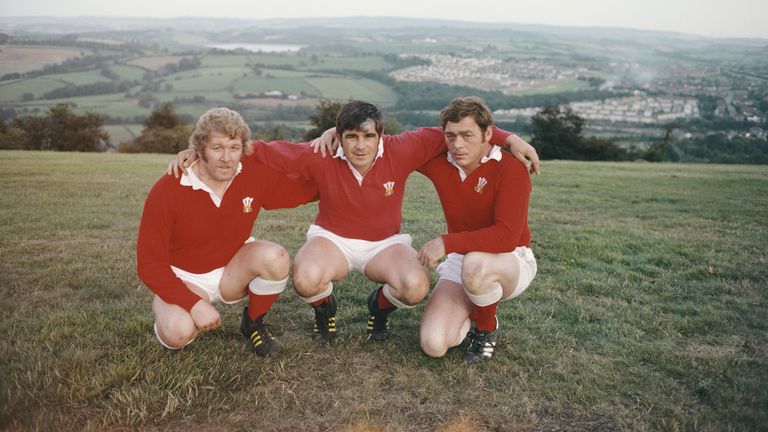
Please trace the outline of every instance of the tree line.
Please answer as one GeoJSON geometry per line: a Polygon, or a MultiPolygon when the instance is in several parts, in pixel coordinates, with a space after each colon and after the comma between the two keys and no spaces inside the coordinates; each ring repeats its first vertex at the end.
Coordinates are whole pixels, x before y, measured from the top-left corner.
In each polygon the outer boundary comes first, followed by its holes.
{"type": "Polygon", "coordinates": [[[72,112],[69,104],[61,103],[51,107],[43,116],[16,117],[9,122],[0,119],[0,149],[46,150],[65,151],[94,152],[104,151],[110,148],[109,134],[102,128],[104,120],[101,116],[91,113],[79,115],[72,112]]]}
{"type": "MultiPolygon", "coordinates": [[[[583,135],[585,120],[569,107],[548,106],[532,117],[529,131],[531,136],[530,141],[544,160],[559,159],[601,161],[645,160],[652,161],[768,164],[768,142],[764,139],[726,136],[722,134],[711,134],[701,138],[678,140],[671,139],[672,127],[667,128],[665,135],[644,150],[626,149],[607,139],[583,135]]],[[[0,120],[0,149],[72,151],[102,151],[115,149],[103,127],[105,118],[92,113],[79,115],[72,112],[70,104],[62,103],[50,108],[44,115],[13,118],[8,121],[0,120]]],[[[143,120],[143,131],[134,140],[117,144],[117,151],[131,153],[176,153],[185,148],[194,127],[189,117],[176,114],[171,103],[164,103],[143,120]]],[[[315,138],[327,129],[335,125],[335,117],[343,103],[336,101],[322,100],[308,119],[313,126],[300,138],[306,141],[315,138]]],[[[298,138],[298,131],[289,131],[283,126],[266,123],[253,126],[254,138],[267,140],[286,139],[286,133],[298,138]]],[[[403,128],[397,115],[386,115],[385,132],[392,134],[399,133],[403,128]]],[[[435,126],[438,119],[425,115],[417,120],[426,122],[418,126],[435,126]]]]}

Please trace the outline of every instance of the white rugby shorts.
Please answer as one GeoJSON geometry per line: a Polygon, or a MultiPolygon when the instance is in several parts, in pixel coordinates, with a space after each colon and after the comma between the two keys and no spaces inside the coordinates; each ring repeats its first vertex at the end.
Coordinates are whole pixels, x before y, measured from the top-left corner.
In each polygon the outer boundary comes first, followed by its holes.
{"type": "MultiPolygon", "coordinates": [[[[537,266],[536,259],[531,249],[521,245],[511,252],[499,254],[511,260],[516,260],[519,265],[519,276],[517,285],[511,294],[502,300],[508,300],[518,296],[527,289],[537,272],[537,266]]],[[[446,260],[437,267],[438,279],[445,279],[463,285],[461,274],[464,254],[452,253],[446,257],[446,260]]]]}
{"type": "Polygon", "coordinates": [[[311,224],[307,232],[307,240],[316,237],[322,237],[327,239],[337,246],[348,262],[349,270],[363,273],[368,262],[383,250],[393,245],[401,243],[411,247],[412,242],[411,236],[407,234],[396,234],[383,240],[377,241],[371,241],[356,239],[351,239],[339,236],[317,225],[311,224]]]}

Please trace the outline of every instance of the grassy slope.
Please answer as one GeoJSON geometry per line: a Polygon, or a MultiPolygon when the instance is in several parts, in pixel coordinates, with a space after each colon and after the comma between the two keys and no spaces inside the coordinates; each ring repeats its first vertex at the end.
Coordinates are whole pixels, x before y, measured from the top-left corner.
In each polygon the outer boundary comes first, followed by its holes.
{"type": "MultiPolygon", "coordinates": [[[[739,166],[547,162],[542,177],[535,178],[530,217],[540,274],[526,294],[500,308],[503,335],[495,358],[485,365],[467,367],[456,350],[440,360],[425,358],[418,349],[417,328],[422,307],[393,315],[394,339],[381,345],[365,341],[365,296],[374,284],[355,275],[338,283],[340,339],[333,346],[317,346],[308,339],[312,311],[287,291],[268,317],[286,350],[278,357],[264,360],[250,353],[238,332],[239,307],[221,307],[226,328],[204,336],[184,351],[172,355],[159,347],[151,332],[150,295],[135,276],[135,236],[145,194],[163,171],[167,155],[76,154],[3,151],[0,155],[0,178],[6,189],[0,197],[0,342],[0,428],[21,429],[187,428],[278,430],[430,430],[448,426],[473,430],[659,430],[758,430],[768,424],[768,343],[767,314],[768,174],[762,166],[739,166]]],[[[432,187],[420,176],[411,178],[404,214],[404,230],[413,234],[416,246],[440,233],[444,226],[432,187]]],[[[280,242],[293,254],[301,244],[315,207],[261,214],[254,235],[280,242]]]]}

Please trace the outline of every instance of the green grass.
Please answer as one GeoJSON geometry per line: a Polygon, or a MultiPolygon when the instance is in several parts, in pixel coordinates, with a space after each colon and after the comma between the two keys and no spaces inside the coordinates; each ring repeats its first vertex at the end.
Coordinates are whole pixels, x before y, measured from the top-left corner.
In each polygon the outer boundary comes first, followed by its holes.
{"type": "Polygon", "coordinates": [[[234,84],[234,91],[237,93],[250,93],[257,94],[270,91],[277,90],[281,91],[285,94],[299,94],[303,92],[307,95],[321,97],[320,91],[308,83],[303,77],[299,78],[269,78],[251,75],[237,80],[234,84]]]}
{"type": "Polygon", "coordinates": [[[33,78],[14,81],[0,85],[0,102],[17,102],[22,101],[24,93],[30,93],[36,98],[40,98],[46,93],[68,85],[62,81],[46,78],[33,78]]]}
{"type": "Polygon", "coordinates": [[[122,80],[127,80],[132,81],[137,80],[141,80],[146,72],[144,69],[135,66],[121,65],[114,65],[109,68],[122,80]]]}
{"type": "Polygon", "coordinates": [[[253,63],[252,56],[248,55],[210,55],[204,56],[201,60],[202,67],[228,67],[226,66],[235,67],[235,66],[244,67],[249,63],[253,63]]]}
{"type": "Polygon", "coordinates": [[[392,64],[388,62],[381,56],[358,56],[352,57],[330,56],[320,56],[317,62],[308,61],[305,59],[306,65],[302,66],[308,70],[341,70],[368,71],[384,70],[392,67],[392,64]]]}
{"type": "Polygon", "coordinates": [[[259,79],[272,78],[299,78],[303,79],[309,75],[317,75],[317,72],[296,71],[292,70],[272,69],[261,69],[262,74],[258,76],[252,75],[247,78],[259,79]]]}
{"type": "Polygon", "coordinates": [[[397,94],[389,87],[377,81],[366,79],[356,79],[340,77],[320,77],[318,78],[307,78],[307,82],[322,93],[322,97],[327,99],[346,100],[353,99],[364,100],[376,103],[389,104],[394,104],[397,100],[397,94]]]}
{"type": "Polygon", "coordinates": [[[170,77],[165,81],[172,84],[174,91],[181,92],[212,92],[224,90],[236,79],[243,76],[243,69],[239,68],[218,68],[210,69],[202,68],[194,71],[184,72],[185,76],[170,77]]]}
{"type": "Polygon", "coordinates": [[[255,64],[269,66],[291,67],[303,70],[338,70],[371,71],[391,68],[393,66],[381,56],[356,56],[352,57],[340,56],[319,56],[313,61],[311,56],[298,55],[293,53],[289,54],[263,53],[254,53],[245,55],[209,55],[202,58],[202,66],[207,67],[230,66],[244,66],[248,64],[255,64]]]}
{"type": "Polygon", "coordinates": [[[92,112],[101,115],[106,115],[116,117],[132,117],[140,115],[149,115],[152,109],[139,106],[136,99],[125,99],[123,93],[115,93],[117,94],[75,97],[64,100],[51,100],[52,103],[69,101],[74,103],[78,106],[73,110],[78,113],[92,112]]]}
{"type": "MultiPolygon", "coordinates": [[[[135,238],[144,198],[167,164],[168,155],[84,154],[0,151],[0,180],[5,187],[0,199],[0,353],[0,430],[202,429],[211,430],[451,430],[764,430],[768,420],[768,171],[762,166],[547,162],[542,177],[535,177],[529,218],[540,272],[525,294],[499,308],[502,332],[495,357],[485,364],[467,367],[456,349],[440,360],[427,358],[419,350],[417,332],[423,306],[392,315],[393,339],[384,343],[365,342],[366,295],[375,285],[356,274],[337,283],[340,337],[333,345],[317,345],[308,338],[312,311],[287,290],[267,317],[285,348],[278,357],[263,360],[250,352],[238,332],[240,307],[221,305],[225,328],[205,335],[180,353],[168,353],[153,339],[149,292],[135,276],[135,238]]],[[[444,225],[435,192],[423,177],[416,175],[409,181],[402,229],[413,234],[415,247],[441,233],[444,225]]],[[[300,209],[261,213],[253,235],[280,242],[294,255],[316,208],[307,205],[300,209]]]]}
{"type": "Polygon", "coordinates": [[[98,82],[109,82],[110,79],[102,75],[99,70],[92,70],[90,71],[45,75],[45,78],[61,81],[73,85],[81,85],[90,84],[98,82]]]}

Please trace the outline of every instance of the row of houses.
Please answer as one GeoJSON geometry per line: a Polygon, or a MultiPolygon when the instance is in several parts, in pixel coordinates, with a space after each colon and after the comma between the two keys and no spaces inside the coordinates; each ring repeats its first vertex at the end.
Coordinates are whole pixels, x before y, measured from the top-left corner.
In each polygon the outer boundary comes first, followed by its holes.
{"type": "MultiPolygon", "coordinates": [[[[700,116],[697,100],[693,98],[666,96],[655,96],[635,95],[633,96],[595,101],[576,102],[569,105],[576,113],[587,120],[647,124],[665,123],[677,119],[694,119],[700,116]]],[[[493,113],[499,119],[521,117],[530,117],[536,114],[542,108],[526,108],[520,109],[497,110],[493,113]]]]}

